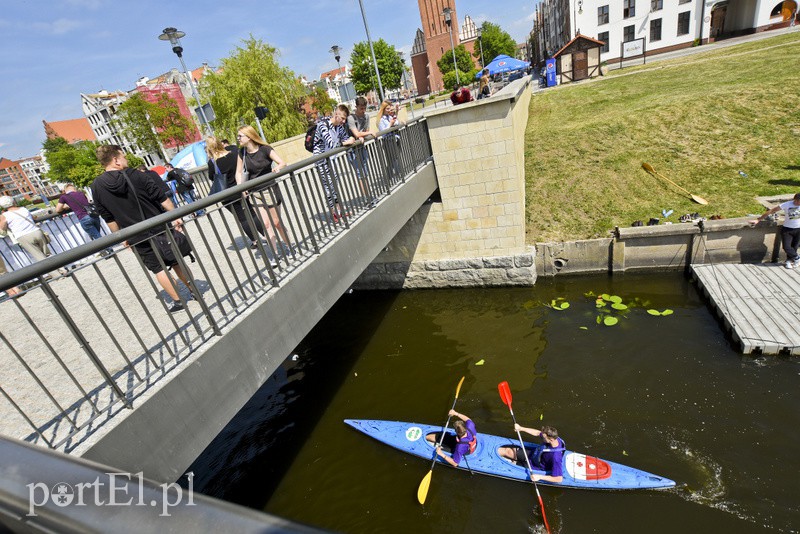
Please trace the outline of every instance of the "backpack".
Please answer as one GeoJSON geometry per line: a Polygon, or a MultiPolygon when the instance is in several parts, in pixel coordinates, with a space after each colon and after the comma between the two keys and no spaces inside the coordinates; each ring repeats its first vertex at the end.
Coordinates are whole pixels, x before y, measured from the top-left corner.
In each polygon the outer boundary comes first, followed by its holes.
{"type": "Polygon", "coordinates": [[[193,186],[194,182],[194,178],[189,172],[184,169],[176,169],[178,175],[185,186],[189,187],[193,186]]]}
{"type": "Polygon", "coordinates": [[[317,128],[317,123],[315,123],[310,127],[309,127],[306,133],[305,137],[304,146],[306,150],[313,153],[314,143],[315,136],[317,128]]]}

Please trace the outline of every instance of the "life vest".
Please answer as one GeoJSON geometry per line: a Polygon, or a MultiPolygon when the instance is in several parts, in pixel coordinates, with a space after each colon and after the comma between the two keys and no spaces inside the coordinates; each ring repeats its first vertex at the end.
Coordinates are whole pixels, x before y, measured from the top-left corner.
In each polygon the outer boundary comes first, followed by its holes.
{"type": "Polygon", "coordinates": [[[471,454],[475,451],[477,444],[477,435],[467,430],[467,434],[462,438],[460,438],[456,441],[460,444],[468,444],[469,448],[469,452],[466,454],[471,454]]]}
{"type": "Polygon", "coordinates": [[[544,444],[540,444],[536,446],[532,452],[531,457],[532,463],[537,466],[544,467],[542,460],[542,455],[546,452],[561,452],[565,451],[565,442],[559,438],[560,447],[549,447],[544,444]]]}

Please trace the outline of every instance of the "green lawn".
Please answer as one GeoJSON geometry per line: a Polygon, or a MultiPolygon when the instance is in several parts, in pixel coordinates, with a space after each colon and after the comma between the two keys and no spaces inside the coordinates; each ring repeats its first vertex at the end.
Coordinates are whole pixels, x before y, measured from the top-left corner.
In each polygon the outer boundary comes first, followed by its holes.
{"type": "Polygon", "coordinates": [[[704,218],[716,214],[729,218],[763,211],[755,196],[800,192],[800,32],[719,50],[708,47],[708,52],[615,72],[603,79],[545,91],[532,97],[526,139],[527,239],[529,243],[604,237],[616,226],[630,226],[632,221],[657,217],[676,223],[679,215],[698,211],[704,218]],[[709,206],[694,204],[686,195],[641,169],[642,162],[649,162],[655,169],[694,194],[709,200],[709,206]],[[661,209],[675,210],[669,219],[662,218],[661,209]]]}

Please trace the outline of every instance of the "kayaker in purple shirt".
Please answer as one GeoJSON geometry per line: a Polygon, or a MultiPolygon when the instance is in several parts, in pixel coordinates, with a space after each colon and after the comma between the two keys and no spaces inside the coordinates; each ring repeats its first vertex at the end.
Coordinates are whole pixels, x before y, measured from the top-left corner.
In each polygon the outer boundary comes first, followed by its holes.
{"type": "MultiPolygon", "coordinates": [[[[536,437],[541,437],[542,443],[529,452],[529,457],[532,468],[545,471],[550,474],[540,475],[531,473],[531,479],[535,481],[544,481],[558,484],[563,481],[563,473],[562,460],[565,447],[564,441],[558,437],[558,431],[550,426],[543,426],[541,430],[525,427],[515,424],[515,431],[527,433],[536,437]]],[[[500,456],[522,465],[527,465],[524,458],[520,447],[506,446],[498,450],[500,456]]]]}
{"type": "MultiPolygon", "coordinates": [[[[445,436],[445,442],[449,442],[448,446],[453,450],[452,457],[443,452],[441,446],[437,446],[436,450],[437,454],[454,467],[458,466],[463,457],[474,452],[477,445],[477,431],[474,423],[468,416],[459,413],[454,410],[450,410],[449,415],[460,419],[454,422],[453,427],[457,436],[449,435],[445,436]]],[[[426,440],[433,443],[437,443],[442,433],[431,433],[426,436],[426,440]]]]}

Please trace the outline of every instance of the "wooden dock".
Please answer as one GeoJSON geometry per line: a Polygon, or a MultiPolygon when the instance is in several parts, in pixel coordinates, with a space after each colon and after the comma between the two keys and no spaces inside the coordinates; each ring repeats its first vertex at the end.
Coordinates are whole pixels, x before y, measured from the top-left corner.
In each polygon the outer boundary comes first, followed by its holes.
{"type": "Polygon", "coordinates": [[[765,354],[786,353],[796,355],[800,354],[800,269],[787,269],[781,264],[692,264],[692,275],[720,317],[724,319],[725,324],[744,354],[759,352],[765,354]]]}

